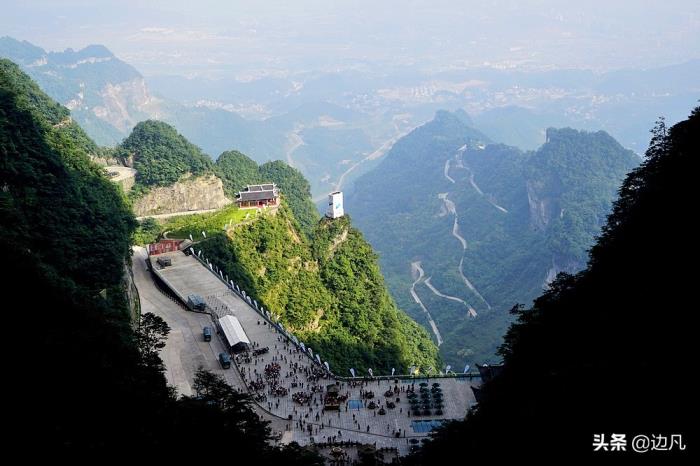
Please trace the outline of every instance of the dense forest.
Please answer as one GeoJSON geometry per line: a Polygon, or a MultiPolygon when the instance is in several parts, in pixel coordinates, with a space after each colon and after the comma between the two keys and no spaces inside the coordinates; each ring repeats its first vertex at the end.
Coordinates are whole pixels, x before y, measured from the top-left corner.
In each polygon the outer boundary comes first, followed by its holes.
{"type": "Polygon", "coordinates": [[[197,244],[202,252],[267,309],[280,316],[281,321],[309,346],[331,364],[331,369],[345,376],[351,366],[361,372],[371,367],[377,373],[390,373],[393,366],[400,373],[413,364],[424,369],[440,367],[436,348],[424,330],[398,309],[385,287],[377,262],[377,257],[357,229],[353,228],[348,217],[332,220],[323,218],[308,239],[299,233],[291,210],[284,204],[275,214],[267,214],[253,222],[235,228],[227,236],[220,234],[197,244]]]}
{"type": "MultiPolygon", "coordinates": [[[[602,232],[591,251],[587,267],[575,275],[561,274],[531,307],[515,307],[512,312],[518,320],[509,328],[499,352],[505,362],[502,373],[483,387],[477,409],[470,413],[465,422],[455,423],[442,430],[410,464],[442,464],[459,450],[475,458],[488,457],[492,460],[516,451],[521,457],[602,458],[605,452],[593,452],[593,434],[625,434],[628,442],[636,435],[683,435],[687,445],[694,394],[691,378],[694,327],[691,323],[694,281],[687,269],[688,250],[695,242],[692,216],[697,159],[700,148],[700,108],[695,108],[689,118],[667,130],[662,119],[655,128],[644,162],[626,177],[602,232]]],[[[681,450],[634,453],[629,446],[622,455],[650,456],[669,461],[681,450]]]]}
{"type": "Polygon", "coordinates": [[[320,464],[320,459],[294,445],[278,449],[269,445],[270,430],[253,411],[247,398],[210,373],[200,371],[195,382],[196,396],[177,399],[165,381],[163,364],[157,353],[169,331],[166,323],[149,313],[139,317],[137,303],[130,303],[127,297],[130,238],[135,222],[120,189],[106,178],[102,169],[91,161],[88,149],[94,146],[78,126],[66,119],[69,112],[46,96],[18,67],[8,60],[0,60],[0,231],[8,246],[4,258],[13,271],[4,277],[4,302],[14,337],[24,337],[22,356],[12,363],[9,369],[19,369],[13,388],[13,400],[22,415],[13,426],[19,446],[26,443],[25,457],[58,452],[128,455],[142,450],[152,454],[181,451],[183,431],[192,445],[226,444],[241,458],[254,458],[264,464],[320,464]]]}
{"type": "Polygon", "coordinates": [[[444,342],[440,349],[446,362],[456,367],[477,363],[499,361],[496,350],[512,318],[508,311],[516,303],[530,303],[560,271],[573,273],[585,266],[587,251],[604,223],[621,180],[641,159],[604,132],[591,133],[569,129],[548,129],[546,143],[536,151],[524,152],[514,147],[490,143],[487,137],[470,127],[464,115],[438,112],[434,120],[401,139],[378,166],[358,179],[354,193],[347,199],[357,224],[380,255],[382,268],[391,291],[401,308],[425,324],[425,315],[409,293],[411,285],[436,322],[444,342]],[[425,276],[418,280],[416,265],[421,266],[425,276]]]}
{"type": "Polygon", "coordinates": [[[169,186],[188,174],[196,176],[205,174],[213,171],[213,163],[207,155],[181,135],[172,126],[160,121],[149,120],[138,123],[129,136],[116,148],[116,154],[125,160],[133,159],[133,168],[137,169],[135,192],[154,186],[169,186]]]}

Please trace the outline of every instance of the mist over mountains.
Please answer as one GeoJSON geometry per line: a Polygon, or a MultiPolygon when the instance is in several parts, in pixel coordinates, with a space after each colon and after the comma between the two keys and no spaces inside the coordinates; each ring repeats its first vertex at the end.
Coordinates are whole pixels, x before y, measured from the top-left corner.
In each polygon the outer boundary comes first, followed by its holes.
{"type": "Polygon", "coordinates": [[[197,455],[197,461],[225,460],[260,465],[439,465],[517,460],[658,459],[664,464],[692,455],[695,444],[691,431],[694,275],[685,272],[694,240],[695,180],[700,138],[700,7],[699,1],[425,0],[265,0],[149,0],[0,0],[0,231],[5,242],[5,308],[23,357],[9,357],[14,406],[10,442],[23,456],[86,453],[104,458],[197,455]]]}
{"type": "Polygon", "coordinates": [[[700,60],[648,70],[624,70],[599,73],[588,70],[505,70],[482,68],[425,71],[408,65],[384,70],[355,69],[268,76],[247,80],[169,75],[144,76],[103,46],[95,45],[76,51],[48,52],[28,42],[6,37],[0,39],[0,55],[14,60],[52,96],[70,108],[72,116],[100,145],[120,144],[139,120],[160,119],[169,123],[212,158],[235,148],[260,163],[279,159],[300,170],[309,181],[313,200],[322,208],[326,192],[343,188],[348,194],[350,210],[374,246],[381,251],[381,263],[392,293],[400,306],[435,332],[447,325],[442,352],[449,362],[490,360],[508,323],[507,310],[517,302],[531,301],[559,271],[575,272],[585,265],[585,251],[597,233],[614,196],[617,181],[639,160],[626,153],[626,162],[615,168],[598,164],[592,172],[576,177],[576,190],[603,177],[606,185],[579,193],[569,205],[589,204],[588,216],[556,219],[557,214],[576,214],[551,183],[563,183],[558,168],[572,174],[583,167],[576,159],[578,151],[589,154],[594,146],[603,151],[593,155],[603,161],[607,151],[623,151],[611,137],[546,130],[564,126],[593,130],[605,129],[624,146],[641,153],[648,140],[648,127],[661,112],[672,122],[686,114],[688,101],[697,95],[700,60]],[[575,144],[561,151],[565,159],[536,162],[547,158],[546,136],[575,144]],[[453,218],[459,217],[464,241],[470,246],[460,257],[461,241],[451,233],[453,218]],[[443,140],[429,133],[438,125],[447,125],[443,140]],[[407,225],[394,224],[392,218],[405,210],[407,225]],[[435,310],[431,324],[419,307],[424,305],[435,310]],[[407,243],[390,237],[410,238],[417,232],[424,233],[407,243]],[[445,109],[459,109],[453,116],[440,110],[445,109]],[[425,157],[407,161],[408,153],[425,157]],[[520,151],[538,149],[535,157],[520,151]],[[427,170],[417,178],[417,166],[427,170]]]}
{"type": "Polygon", "coordinates": [[[212,77],[155,74],[146,77],[102,46],[91,46],[78,51],[48,52],[32,44],[6,37],[0,39],[0,55],[18,63],[53,97],[70,108],[74,117],[99,144],[117,145],[137,122],[149,118],[163,119],[214,158],[226,150],[238,149],[260,162],[281,159],[300,169],[309,179],[314,197],[319,201],[327,191],[352,188],[352,179],[372,168],[398,138],[431,119],[438,109],[464,109],[473,118],[473,124],[493,140],[525,149],[537,149],[544,141],[546,127],[571,127],[590,130],[606,130],[624,146],[641,153],[646,147],[649,129],[658,115],[664,114],[670,123],[684,117],[688,103],[698,95],[699,60],[659,68],[614,71],[601,73],[585,70],[529,70],[480,67],[429,71],[413,65],[394,66],[380,69],[360,68],[301,72],[242,80],[231,77],[212,77]]]}

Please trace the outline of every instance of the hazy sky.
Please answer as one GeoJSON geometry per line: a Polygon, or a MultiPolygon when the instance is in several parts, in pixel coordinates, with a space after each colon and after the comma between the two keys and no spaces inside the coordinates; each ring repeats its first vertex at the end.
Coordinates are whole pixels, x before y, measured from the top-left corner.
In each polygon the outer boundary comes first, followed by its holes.
{"type": "Polygon", "coordinates": [[[539,0],[512,0],[448,1],[442,0],[366,1],[298,0],[218,1],[208,0],[28,1],[0,0],[0,34],[28,40],[50,51],[101,43],[146,74],[213,74],[280,73],[365,66],[417,64],[428,70],[470,66],[584,68],[602,70],[627,67],[651,67],[700,58],[700,1],[589,0],[567,1],[539,0]]]}

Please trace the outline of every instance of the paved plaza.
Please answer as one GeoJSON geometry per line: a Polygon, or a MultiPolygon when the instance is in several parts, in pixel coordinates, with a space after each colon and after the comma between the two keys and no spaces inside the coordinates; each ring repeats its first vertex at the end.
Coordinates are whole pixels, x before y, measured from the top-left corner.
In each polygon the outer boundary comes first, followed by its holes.
{"type": "Polygon", "coordinates": [[[379,448],[396,448],[400,454],[406,454],[410,446],[428,434],[432,427],[447,419],[462,419],[475,400],[470,386],[480,381],[461,378],[432,378],[428,379],[355,381],[337,379],[331,376],[305,352],[292,343],[197,259],[179,252],[163,254],[171,259],[173,265],[163,268],[154,264],[154,272],[184,301],[190,293],[203,297],[209,308],[219,316],[230,314],[238,318],[253,346],[252,352],[236,356],[231,370],[222,370],[217,360],[218,353],[226,350],[220,335],[209,342],[203,342],[202,327],[214,325],[211,316],[188,311],[156,288],[145,267],[146,252],[141,248],[135,248],[134,260],[135,278],[142,302],[142,312],[153,312],[166,320],[172,329],[162,354],[169,383],[178,389],[178,393],[189,396],[194,373],[200,366],[221,375],[233,386],[252,395],[256,402],[256,409],[263,418],[272,422],[271,426],[283,443],[295,441],[301,444],[351,441],[372,444],[379,448]],[[339,397],[338,410],[324,410],[324,400],[329,386],[333,386],[339,397]]]}

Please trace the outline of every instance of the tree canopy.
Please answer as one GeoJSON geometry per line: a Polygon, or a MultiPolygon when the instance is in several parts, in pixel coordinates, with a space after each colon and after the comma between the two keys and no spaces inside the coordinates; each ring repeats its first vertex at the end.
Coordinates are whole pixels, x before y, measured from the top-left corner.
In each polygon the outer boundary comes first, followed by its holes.
{"type": "Polygon", "coordinates": [[[131,133],[117,148],[117,154],[126,159],[133,158],[133,167],[137,170],[136,181],[137,187],[166,186],[173,184],[187,174],[191,174],[195,176],[213,172],[213,163],[207,155],[181,135],[171,126],[161,121],[148,120],[139,123],[135,126],[131,133]]]}
{"type": "Polygon", "coordinates": [[[439,368],[437,350],[425,331],[398,309],[385,287],[377,262],[377,256],[358,230],[352,227],[348,217],[332,220],[323,218],[308,239],[299,233],[291,210],[284,204],[275,214],[264,215],[253,222],[236,228],[227,237],[222,234],[199,243],[203,253],[268,310],[280,316],[282,322],[326,360],[337,373],[347,374],[350,367],[360,370],[371,368],[378,373],[389,373],[394,366],[400,373],[412,365],[439,368]]]}

